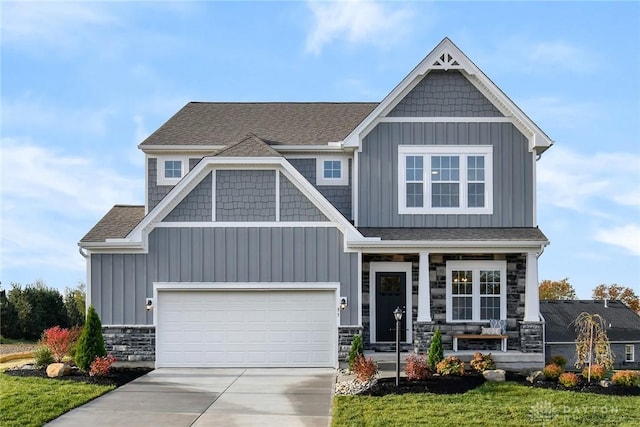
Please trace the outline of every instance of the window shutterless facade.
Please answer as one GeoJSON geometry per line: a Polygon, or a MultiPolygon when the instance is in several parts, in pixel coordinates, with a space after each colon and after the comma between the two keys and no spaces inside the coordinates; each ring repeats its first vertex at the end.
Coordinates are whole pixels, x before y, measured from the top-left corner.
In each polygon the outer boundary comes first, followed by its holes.
{"type": "Polygon", "coordinates": [[[633,344],[626,344],[625,347],[625,362],[634,362],[635,360],[635,348],[633,344]]]}
{"type": "Polygon", "coordinates": [[[493,214],[493,193],[492,146],[399,146],[398,161],[399,184],[398,193],[400,214],[493,214]]]}
{"type": "Polygon", "coordinates": [[[348,185],[349,183],[347,157],[323,156],[319,156],[316,160],[316,185],[324,186],[339,185],[348,185]]]}
{"type": "Polygon", "coordinates": [[[159,156],[157,159],[157,185],[176,185],[180,180],[188,171],[189,159],[185,157],[159,156]]]}
{"type": "Polygon", "coordinates": [[[446,267],[446,314],[447,322],[484,322],[493,319],[506,319],[506,261],[448,261],[446,267]]]}

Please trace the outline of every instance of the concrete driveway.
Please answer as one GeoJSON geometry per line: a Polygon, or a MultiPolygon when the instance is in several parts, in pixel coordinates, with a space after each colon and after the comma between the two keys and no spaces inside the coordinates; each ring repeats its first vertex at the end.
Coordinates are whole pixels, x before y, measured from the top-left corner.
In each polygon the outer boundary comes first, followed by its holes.
{"type": "Polygon", "coordinates": [[[335,370],[320,368],[223,369],[211,368],[161,368],[153,371],[107,394],[67,413],[46,425],[53,426],[173,426],[278,426],[326,426],[330,424],[335,370]]]}

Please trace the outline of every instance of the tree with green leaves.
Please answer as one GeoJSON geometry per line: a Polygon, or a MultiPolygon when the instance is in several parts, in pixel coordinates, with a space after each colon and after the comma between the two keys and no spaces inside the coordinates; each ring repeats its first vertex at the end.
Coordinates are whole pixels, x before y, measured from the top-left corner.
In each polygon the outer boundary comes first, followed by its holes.
{"type": "Polygon", "coordinates": [[[430,344],[428,355],[428,363],[429,367],[432,371],[436,371],[436,365],[444,359],[444,353],[441,332],[437,328],[432,337],[430,344]]]}
{"type": "Polygon", "coordinates": [[[75,361],[77,366],[84,371],[87,371],[93,361],[97,356],[101,357],[106,355],[104,340],[102,333],[102,328],[100,319],[93,306],[91,305],[88,310],[85,324],[77,345],[75,355],[75,361]]]}
{"type": "Polygon", "coordinates": [[[575,290],[569,282],[569,278],[565,278],[559,281],[544,280],[539,283],[539,300],[576,300],[576,295],[575,290]]]}
{"type": "Polygon", "coordinates": [[[86,298],[86,286],[82,283],[78,283],[77,287],[72,289],[67,287],[65,291],[64,303],[68,319],[69,326],[81,326],[85,324],[86,298]]]}

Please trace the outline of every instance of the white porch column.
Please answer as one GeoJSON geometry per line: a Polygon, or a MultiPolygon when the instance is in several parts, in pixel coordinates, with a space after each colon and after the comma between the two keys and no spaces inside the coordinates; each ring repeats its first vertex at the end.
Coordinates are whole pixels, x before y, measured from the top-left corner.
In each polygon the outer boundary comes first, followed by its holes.
{"type": "Polygon", "coordinates": [[[526,270],[525,291],[525,299],[524,322],[536,322],[540,321],[539,314],[539,300],[537,252],[527,252],[526,270]]]}
{"type": "Polygon", "coordinates": [[[419,257],[418,298],[418,311],[417,322],[431,322],[430,297],[429,272],[429,252],[420,252],[419,257]]]}

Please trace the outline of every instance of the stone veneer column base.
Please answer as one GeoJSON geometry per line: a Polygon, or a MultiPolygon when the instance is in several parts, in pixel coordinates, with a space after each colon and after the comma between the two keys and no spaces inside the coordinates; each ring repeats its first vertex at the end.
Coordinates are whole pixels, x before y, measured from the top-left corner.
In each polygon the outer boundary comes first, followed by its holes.
{"type": "Polygon", "coordinates": [[[347,361],[349,353],[351,348],[351,344],[354,336],[358,334],[362,334],[363,327],[351,326],[338,326],[338,361],[347,361]]]}
{"type": "Polygon", "coordinates": [[[155,361],[155,326],[123,325],[109,325],[102,328],[106,351],[117,359],[117,361],[128,361],[132,362],[145,361],[155,361]]]}
{"type": "Polygon", "coordinates": [[[543,353],[543,349],[544,345],[543,340],[543,330],[544,322],[526,322],[522,321],[519,322],[520,336],[520,351],[527,353],[543,353]]]}
{"type": "Polygon", "coordinates": [[[426,353],[428,352],[433,334],[436,328],[435,326],[435,322],[431,321],[432,322],[413,322],[413,330],[414,352],[418,354],[426,353]]]}

